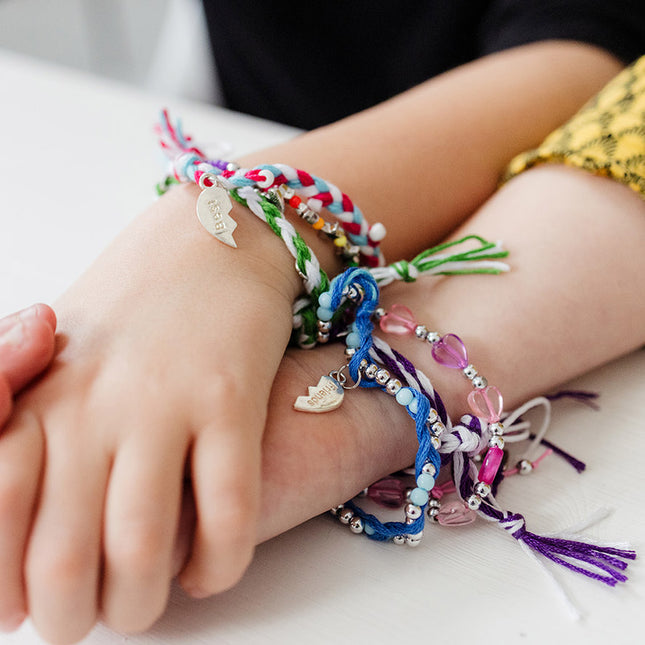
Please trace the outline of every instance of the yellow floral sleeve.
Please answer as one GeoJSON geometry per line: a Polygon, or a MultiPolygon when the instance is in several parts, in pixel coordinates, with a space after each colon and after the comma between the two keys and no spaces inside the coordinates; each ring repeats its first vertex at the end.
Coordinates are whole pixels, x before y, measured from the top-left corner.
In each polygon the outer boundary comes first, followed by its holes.
{"type": "Polygon", "coordinates": [[[514,158],[504,174],[503,181],[507,181],[525,170],[542,163],[562,163],[584,169],[596,174],[610,177],[631,187],[645,199],[645,55],[613,79],[600,93],[580,110],[571,120],[548,136],[538,148],[524,153],[514,158]]]}

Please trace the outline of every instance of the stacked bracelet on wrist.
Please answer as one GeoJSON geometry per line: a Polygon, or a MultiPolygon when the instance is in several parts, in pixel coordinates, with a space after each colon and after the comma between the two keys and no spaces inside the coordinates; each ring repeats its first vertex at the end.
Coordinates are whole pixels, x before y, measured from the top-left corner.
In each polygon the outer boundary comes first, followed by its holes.
{"type": "MultiPolygon", "coordinates": [[[[379,247],[386,231],[379,223],[369,228],[359,208],[335,186],[305,172],[279,163],[245,170],[222,160],[209,160],[177,126],[173,126],[164,111],[158,130],[161,145],[172,164],[172,177],[163,181],[161,192],[174,183],[192,181],[203,189],[198,201],[198,216],[209,232],[231,246],[236,246],[232,234],[236,224],[229,216],[231,198],[244,205],[280,236],[296,261],[296,268],[304,283],[305,295],[294,303],[294,337],[299,346],[308,347],[344,337],[346,364],[324,376],[307,397],[299,397],[293,407],[309,412],[328,412],[342,404],[345,390],[361,387],[379,389],[396,399],[414,421],[418,447],[414,468],[414,484],[407,495],[403,522],[381,522],[350,499],[333,511],[355,533],[364,533],[372,539],[416,546],[421,540],[426,515],[449,526],[470,521],[474,512],[496,523],[519,542],[556,563],[610,585],[627,579],[622,572],[635,555],[633,551],[610,547],[600,547],[573,540],[541,537],[526,530],[524,516],[501,509],[495,498],[495,490],[502,478],[514,471],[502,471],[505,428],[509,440],[528,436],[515,422],[532,404],[550,404],[544,397],[529,402],[502,421],[502,396],[469,362],[465,346],[456,334],[440,335],[417,323],[408,309],[397,304],[388,312],[378,308],[380,288],[395,280],[412,281],[423,275],[451,275],[463,273],[501,273],[509,268],[499,260],[507,255],[499,243],[491,243],[475,235],[428,249],[410,261],[401,260],[385,267],[379,247]],[[429,345],[436,363],[462,371],[474,387],[467,398],[473,412],[454,425],[428,377],[373,333],[373,318],[385,332],[412,334],[429,345]],[[306,222],[331,240],[350,268],[329,282],[317,259],[284,215],[285,201],[306,222]],[[443,465],[450,467],[454,490],[460,495],[462,506],[445,507],[443,517],[440,502],[447,485],[436,483],[443,465]],[[323,208],[339,221],[333,225],[320,215],[323,208]],[[348,384],[345,371],[349,372],[353,384],[348,384]],[[482,466],[475,464],[483,456],[482,466]]],[[[514,472],[529,472],[536,462],[521,461],[514,472]]],[[[534,441],[541,441],[547,421],[534,441]]]]}

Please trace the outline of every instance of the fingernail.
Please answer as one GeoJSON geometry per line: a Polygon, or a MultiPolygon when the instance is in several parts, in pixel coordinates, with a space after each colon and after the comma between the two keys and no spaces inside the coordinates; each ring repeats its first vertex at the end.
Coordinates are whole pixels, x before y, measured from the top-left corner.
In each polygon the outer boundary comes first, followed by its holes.
{"type": "Polygon", "coordinates": [[[21,347],[25,339],[25,329],[24,322],[18,318],[14,324],[0,333],[0,346],[18,349],[21,347]]]}
{"type": "Polygon", "coordinates": [[[27,321],[39,317],[40,309],[38,304],[34,304],[25,309],[18,312],[18,317],[22,320],[27,321]]]}
{"type": "Polygon", "coordinates": [[[8,618],[4,619],[0,622],[0,628],[2,631],[9,632],[17,630],[27,617],[26,613],[20,612],[8,618]]]}

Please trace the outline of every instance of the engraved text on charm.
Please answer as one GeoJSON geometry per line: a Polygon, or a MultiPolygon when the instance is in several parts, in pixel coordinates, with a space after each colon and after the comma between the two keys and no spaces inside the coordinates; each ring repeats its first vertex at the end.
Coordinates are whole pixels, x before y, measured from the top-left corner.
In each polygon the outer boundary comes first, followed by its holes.
{"type": "Polygon", "coordinates": [[[323,375],[316,386],[309,386],[307,396],[299,396],[294,403],[294,408],[299,411],[317,413],[324,413],[336,409],[342,404],[344,396],[344,391],[342,386],[331,376],[323,375]]]}
{"type": "Polygon", "coordinates": [[[228,215],[232,208],[231,202],[227,192],[224,188],[217,185],[205,187],[200,194],[197,201],[197,215],[199,220],[206,230],[222,242],[237,249],[237,245],[234,240],[232,235],[237,225],[234,219],[228,215]]]}

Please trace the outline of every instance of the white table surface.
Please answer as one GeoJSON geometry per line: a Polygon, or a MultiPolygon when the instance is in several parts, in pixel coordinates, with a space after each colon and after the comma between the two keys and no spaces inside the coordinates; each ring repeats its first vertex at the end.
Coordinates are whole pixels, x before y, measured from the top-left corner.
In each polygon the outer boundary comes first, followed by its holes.
{"type": "MultiPolygon", "coordinates": [[[[315,519],[259,547],[254,562],[240,584],[230,592],[198,603],[174,589],[167,612],[149,633],[125,637],[100,626],[83,642],[101,645],[187,644],[360,643],[419,642],[458,643],[629,643],[642,642],[645,583],[642,559],[629,566],[630,582],[613,590],[559,568],[549,567],[573,598],[584,615],[578,623],[572,620],[544,574],[507,535],[482,521],[464,528],[428,527],[426,539],[417,550],[380,544],[352,535],[327,515],[315,519]]],[[[0,51],[0,315],[38,301],[50,302],[79,274],[122,227],[154,198],[153,187],[161,172],[151,127],[161,106],[169,107],[202,142],[228,142],[237,155],[291,137],[297,131],[219,109],[147,94],[0,51]]],[[[642,457],[645,447],[645,352],[639,351],[575,381],[570,386],[602,392],[599,413],[571,401],[556,403],[549,438],[587,463],[587,471],[581,476],[559,458],[548,459],[531,477],[515,479],[503,486],[501,500],[508,508],[525,513],[530,530],[553,533],[608,506],[614,514],[585,533],[594,541],[627,541],[640,553],[644,552],[645,523],[642,457]]],[[[2,645],[34,645],[42,642],[28,622],[16,634],[0,635],[2,645]]]]}

